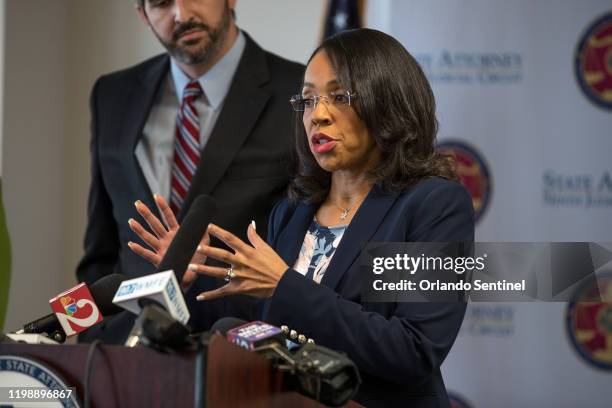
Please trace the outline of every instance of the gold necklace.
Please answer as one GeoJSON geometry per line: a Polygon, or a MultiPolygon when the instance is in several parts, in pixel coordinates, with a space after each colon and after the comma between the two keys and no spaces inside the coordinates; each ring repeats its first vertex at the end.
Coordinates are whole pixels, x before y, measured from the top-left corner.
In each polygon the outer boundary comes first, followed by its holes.
{"type": "Polygon", "coordinates": [[[342,208],[338,206],[342,212],[339,218],[341,219],[339,220],[344,220],[346,219],[351,208],[342,208]]]}
{"type": "Polygon", "coordinates": [[[367,194],[362,197],[356,201],[349,207],[348,208],[342,207],[335,203],[334,204],[340,211],[341,209],[340,221],[344,221],[348,216],[351,210],[354,206],[362,201],[367,195],[367,194]]]}

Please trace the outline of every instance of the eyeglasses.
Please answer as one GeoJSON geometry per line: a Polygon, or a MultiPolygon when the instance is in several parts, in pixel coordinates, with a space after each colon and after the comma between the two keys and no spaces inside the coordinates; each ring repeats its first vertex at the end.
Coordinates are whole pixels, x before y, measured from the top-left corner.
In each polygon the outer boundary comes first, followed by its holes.
{"type": "Polygon", "coordinates": [[[291,97],[290,102],[293,108],[297,112],[310,112],[316,109],[317,104],[323,99],[328,106],[330,105],[340,110],[344,110],[351,105],[353,98],[355,98],[358,94],[343,90],[341,91],[333,91],[326,95],[319,95],[309,96],[295,95],[291,97]]]}

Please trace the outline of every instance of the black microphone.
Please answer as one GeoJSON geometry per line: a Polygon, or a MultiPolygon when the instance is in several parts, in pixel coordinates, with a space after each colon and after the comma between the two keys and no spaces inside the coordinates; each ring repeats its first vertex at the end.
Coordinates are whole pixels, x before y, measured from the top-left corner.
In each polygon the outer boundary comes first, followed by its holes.
{"type": "MultiPolygon", "coordinates": [[[[95,302],[103,316],[110,316],[124,310],[111,302],[115,294],[121,283],[128,278],[120,274],[110,274],[98,280],[92,284],[89,290],[95,302]]],[[[23,329],[16,333],[46,333],[51,334],[58,331],[63,334],[62,328],[55,314],[56,313],[52,313],[23,325],[23,329]]]]}
{"type": "Polygon", "coordinates": [[[223,317],[216,321],[211,327],[210,332],[219,332],[221,335],[226,336],[228,331],[239,326],[245,325],[248,321],[234,317],[223,317]]]}
{"type": "Polygon", "coordinates": [[[190,332],[189,328],[173,318],[170,313],[166,311],[162,305],[155,303],[144,306],[136,321],[125,344],[128,347],[142,346],[156,349],[160,351],[181,350],[195,347],[196,343],[190,336],[190,332]]]}
{"type": "Polygon", "coordinates": [[[210,331],[219,333],[230,342],[238,346],[247,350],[257,352],[272,361],[273,365],[279,368],[280,361],[286,361],[291,359],[286,343],[287,341],[286,337],[281,329],[261,321],[256,321],[250,322],[234,317],[225,317],[216,321],[212,326],[210,331]]]}
{"type": "Polygon", "coordinates": [[[355,396],[361,383],[361,378],[356,364],[344,354],[319,345],[307,343],[302,346],[292,354],[293,376],[286,377],[288,388],[293,388],[298,392],[329,406],[337,407],[342,406],[355,396]]]}
{"type": "Polygon", "coordinates": [[[286,339],[281,329],[260,321],[249,322],[233,317],[225,317],[214,323],[210,330],[219,332],[231,342],[241,347],[261,354],[270,359],[275,367],[286,374],[284,378],[286,387],[330,406],[342,406],[355,396],[361,382],[360,375],[356,365],[345,355],[322,346],[309,343],[301,345],[296,351],[291,351],[286,348],[286,339]]]}
{"type": "Polygon", "coordinates": [[[164,257],[161,261],[157,269],[160,272],[169,270],[173,270],[180,285],[180,283],[197,247],[203,236],[217,209],[216,201],[212,197],[203,194],[197,197],[189,209],[167,251],[164,257]]]}

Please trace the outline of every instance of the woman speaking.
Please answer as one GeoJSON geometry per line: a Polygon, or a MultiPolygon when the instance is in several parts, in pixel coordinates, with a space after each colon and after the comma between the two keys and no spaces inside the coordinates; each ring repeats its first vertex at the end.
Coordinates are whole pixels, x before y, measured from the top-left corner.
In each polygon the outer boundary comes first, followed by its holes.
{"type": "MultiPolygon", "coordinates": [[[[472,204],[469,195],[456,180],[453,161],[435,152],[436,121],[434,96],[425,76],[414,58],[392,37],[374,30],[361,29],[341,33],[326,40],[313,53],[306,68],[301,93],[290,98],[298,119],[295,137],[297,160],[295,173],[286,198],[275,206],[270,216],[267,241],[258,235],[254,224],[248,225],[248,242],[244,242],[220,226],[209,224],[208,233],[224,242],[232,251],[210,246],[208,237],[204,238],[193,259],[211,258],[226,263],[228,268],[193,263],[185,275],[189,281],[199,274],[225,279],[229,282],[218,289],[200,294],[197,299],[204,300],[235,294],[244,294],[266,299],[263,320],[278,326],[287,326],[325,346],[346,353],[359,367],[363,381],[355,401],[368,406],[395,406],[426,407],[450,406],[439,368],[457,336],[465,311],[465,303],[367,303],[361,300],[361,280],[357,259],[365,242],[473,242],[474,229],[472,204]]],[[[154,263],[158,263],[177,229],[176,221],[164,200],[156,196],[156,201],[167,222],[163,234],[149,234],[135,221],[129,222],[133,229],[154,251],[131,242],[130,249],[154,263]]],[[[138,210],[149,223],[161,223],[141,204],[138,210]]]]}

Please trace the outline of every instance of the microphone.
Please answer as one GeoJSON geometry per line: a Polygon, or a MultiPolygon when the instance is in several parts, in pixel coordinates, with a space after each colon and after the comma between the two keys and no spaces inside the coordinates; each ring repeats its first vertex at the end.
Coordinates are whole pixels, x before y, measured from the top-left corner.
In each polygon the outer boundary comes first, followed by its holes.
{"type": "Polygon", "coordinates": [[[168,312],[172,318],[185,325],[191,316],[189,312],[174,272],[170,270],[164,272],[160,272],[142,277],[123,281],[117,290],[112,302],[116,305],[137,315],[139,315],[146,306],[152,305],[156,305],[168,312]]]}
{"type": "Polygon", "coordinates": [[[21,330],[16,331],[16,334],[20,335],[23,334],[34,334],[47,333],[52,338],[59,342],[63,342],[65,339],[65,333],[61,328],[61,326],[55,314],[53,313],[47,315],[33,321],[25,324],[21,330]],[[55,332],[60,331],[56,335],[60,337],[56,337],[55,332]]]}
{"type": "Polygon", "coordinates": [[[126,277],[120,274],[110,274],[93,283],[88,290],[86,283],[82,283],[55,297],[50,300],[51,309],[55,312],[25,324],[16,334],[35,333],[33,334],[47,333],[50,337],[59,342],[64,342],[66,335],[72,336],[102,321],[103,316],[111,316],[122,310],[112,303],[112,297],[121,283],[126,277]],[[88,309],[92,310],[87,314],[88,309]]]}
{"type": "Polygon", "coordinates": [[[211,327],[210,332],[218,332],[225,337],[230,329],[246,324],[248,321],[234,317],[224,317],[217,320],[211,327]]]}
{"type": "Polygon", "coordinates": [[[142,346],[156,349],[160,351],[181,350],[195,347],[195,342],[190,337],[190,329],[173,318],[168,312],[158,305],[154,304],[144,306],[138,317],[124,345],[130,347],[142,346]]]}
{"type": "Polygon", "coordinates": [[[198,245],[202,238],[217,209],[217,203],[212,197],[202,194],[195,199],[182,222],[164,257],[156,270],[161,271],[173,270],[179,282],[182,281],[182,277],[188,266],[198,245]]]}
{"type": "Polygon", "coordinates": [[[273,326],[261,321],[248,322],[242,319],[231,317],[225,317],[216,321],[211,327],[211,332],[218,332],[230,342],[248,350],[253,351],[264,356],[268,359],[272,360],[274,366],[282,371],[285,367],[280,363],[291,360],[291,358],[286,343],[288,341],[280,328],[273,326]]]}
{"type": "Polygon", "coordinates": [[[253,351],[261,347],[277,344],[285,348],[285,335],[281,329],[261,321],[253,321],[228,330],[226,336],[227,340],[237,345],[250,351],[253,351]]]}
{"type": "Polygon", "coordinates": [[[211,331],[215,330],[226,336],[227,340],[249,350],[262,354],[273,361],[273,365],[279,370],[286,373],[285,380],[286,387],[316,400],[328,406],[341,406],[354,397],[361,382],[360,375],[356,366],[346,355],[312,343],[303,344],[295,351],[289,351],[285,346],[286,338],[282,329],[260,321],[250,322],[231,317],[227,317],[219,320],[211,327],[211,331]]]}
{"type": "Polygon", "coordinates": [[[102,315],[92,296],[85,282],[74,287],[49,300],[49,304],[66,335],[70,337],[85,330],[90,327],[99,323],[103,320],[102,315]]]}
{"type": "Polygon", "coordinates": [[[190,315],[178,282],[182,281],[183,275],[217,208],[216,202],[210,197],[206,195],[200,195],[195,199],[176,234],[157,268],[158,273],[123,282],[114,296],[113,303],[139,316],[134,325],[125,345],[129,347],[140,345],[162,349],[177,349],[189,343],[184,339],[189,333],[189,329],[186,325],[190,315]]]}
{"type": "Polygon", "coordinates": [[[216,202],[210,197],[206,195],[200,195],[195,199],[164,256],[157,268],[158,273],[123,282],[114,297],[113,303],[139,316],[133,327],[125,345],[131,347],[142,345],[151,347],[176,349],[185,345],[184,337],[189,330],[186,324],[189,319],[190,315],[178,282],[182,280],[183,275],[217,208],[216,202]],[[177,339],[175,343],[170,340],[173,336],[177,339]]]}
{"type": "Polygon", "coordinates": [[[294,388],[300,393],[329,406],[339,407],[345,404],[355,396],[361,383],[361,378],[356,365],[346,355],[316,344],[306,343],[293,354],[293,375],[288,378],[288,386],[294,388]]]}

